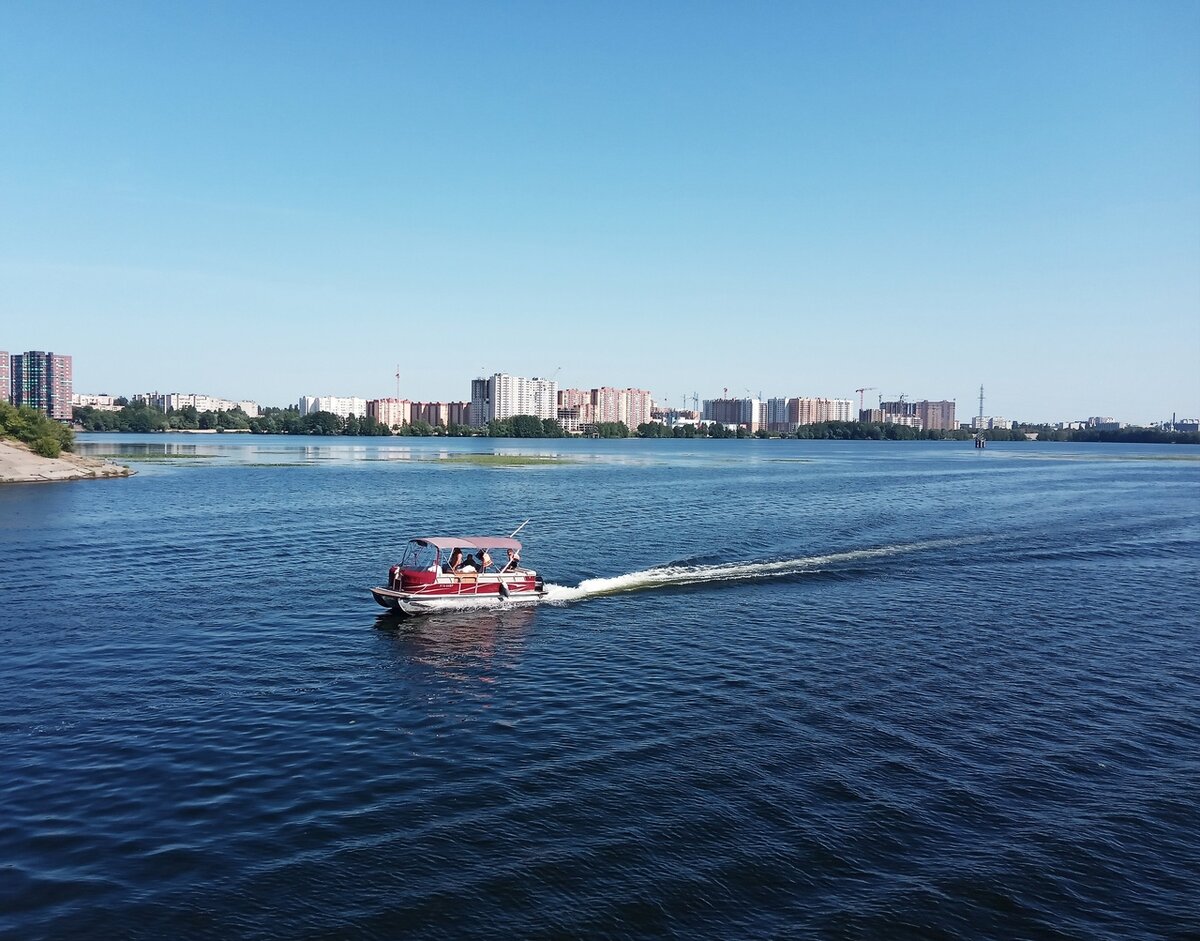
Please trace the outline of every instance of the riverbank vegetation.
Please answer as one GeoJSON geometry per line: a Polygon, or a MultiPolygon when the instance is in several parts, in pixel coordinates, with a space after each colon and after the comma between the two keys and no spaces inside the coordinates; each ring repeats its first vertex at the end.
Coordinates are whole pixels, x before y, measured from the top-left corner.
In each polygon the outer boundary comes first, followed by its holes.
{"type": "MultiPolygon", "coordinates": [[[[456,425],[436,427],[421,420],[392,429],[367,416],[342,418],[326,411],[301,416],[297,408],[265,408],[253,419],[240,410],[199,412],[192,406],[164,412],[144,404],[131,403],[116,411],[102,411],[88,406],[74,409],[75,422],[84,430],[143,433],[173,431],[209,431],[241,433],[331,436],[483,436],[499,438],[562,438],[572,436],[558,421],[524,414],[490,422],[486,429],[456,425]]],[[[633,432],[622,422],[602,422],[589,425],[583,436],[597,438],[780,438],[831,440],[970,440],[976,433],[970,429],[926,430],[896,424],[832,421],[803,426],[788,434],[760,430],[752,433],[747,427],[730,428],[718,423],[670,427],[658,422],[642,423],[633,432]]],[[[1200,444],[1200,433],[1133,427],[1110,430],[1088,429],[1059,429],[1043,425],[1019,425],[1014,429],[991,429],[980,433],[988,441],[1026,441],[1034,434],[1037,441],[1200,444]]],[[[28,434],[34,434],[49,449],[53,440],[60,440],[60,447],[70,450],[70,430],[31,409],[21,409],[36,417],[14,420],[28,434]],[[44,424],[34,424],[39,416],[44,424]]]]}
{"type": "Polygon", "coordinates": [[[263,408],[257,417],[249,417],[241,409],[199,412],[192,406],[165,412],[142,403],[133,402],[116,411],[104,411],[89,407],[74,408],[74,420],[86,431],[147,433],[173,431],[208,431],[262,434],[335,435],[391,435],[391,430],[371,418],[351,416],[345,419],[328,412],[318,412],[302,416],[296,408],[263,408]]]}
{"type": "Polygon", "coordinates": [[[35,453],[43,457],[56,458],[64,451],[72,451],[74,438],[71,428],[28,406],[17,407],[5,402],[0,402],[0,437],[12,438],[27,444],[35,453]]]}

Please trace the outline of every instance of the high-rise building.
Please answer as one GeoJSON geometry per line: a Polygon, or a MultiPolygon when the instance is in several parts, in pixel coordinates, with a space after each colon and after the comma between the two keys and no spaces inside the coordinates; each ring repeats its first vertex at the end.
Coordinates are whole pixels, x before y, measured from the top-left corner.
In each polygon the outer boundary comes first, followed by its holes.
{"type": "Polygon", "coordinates": [[[11,380],[10,376],[11,366],[8,352],[0,351],[0,402],[9,402],[11,398],[11,380]]]}
{"type": "Polygon", "coordinates": [[[927,400],[922,400],[915,403],[917,416],[921,419],[923,427],[927,430],[953,430],[957,427],[955,415],[956,402],[952,400],[931,401],[927,400]]]}
{"type": "Polygon", "coordinates": [[[34,407],[52,418],[69,422],[72,417],[72,356],[38,351],[29,351],[22,354],[13,354],[9,357],[11,400],[14,405],[34,407]]]}
{"type": "Polygon", "coordinates": [[[821,397],[799,397],[789,400],[788,410],[789,422],[794,422],[796,426],[807,425],[833,421],[849,422],[854,420],[855,406],[853,400],[821,397]]]}
{"type": "Polygon", "coordinates": [[[448,425],[470,426],[471,420],[471,403],[465,401],[447,402],[448,425]]]}
{"type": "Polygon", "coordinates": [[[561,427],[570,434],[582,433],[586,427],[595,423],[595,408],[592,401],[592,391],[580,389],[564,389],[557,392],[557,419],[561,427]]]}
{"type": "Polygon", "coordinates": [[[786,433],[794,431],[796,427],[790,416],[790,398],[769,398],[765,404],[765,425],[768,431],[786,433]]]}
{"type": "Polygon", "coordinates": [[[622,390],[611,387],[599,387],[591,390],[591,399],[594,406],[594,420],[598,422],[613,423],[625,420],[622,414],[622,390]]]}
{"type": "Polygon", "coordinates": [[[954,430],[957,426],[955,420],[955,402],[946,400],[936,401],[924,400],[910,401],[898,400],[881,402],[880,407],[883,413],[882,422],[910,425],[926,429],[945,430],[954,430]],[[916,419],[915,423],[906,419],[916,419]]]}
{"type": "Polygon", "coordinates": [[[653,398],[651,392],[647,390],[630,388],[625,390],[627,416],[626,424],[632,430],[636,430],[639,425],[650,422],[653,408],[653,398]]]}
{"type": "Polygon", "coordinates": [[[560,390],[557,395],[557,415],[559,422],[565,430],[574,433],[582,432],[595,423],[623,423],[631,430],[635,430],[638,426],[652,421],[654,408],[652,396],[648,390],[629,388],[599,387],[588,390],[582,389],[570,389],[560,390]]]}
{"type": "Polygon", "coordinates": [[[412,402],[406,399],[392,398],[386,398],[366,401],[366,412],[367,416],[391,429],[397,428],[402,425],[411,423],[412,417],[412,402]]]}
{"type": "MultiPolygon", "coordinates": [[[[646,390],[629,388],[599,387],[590,390],[589,397],[594,412],[593,421],[607,423],[622,422],[631,430],[651,420],[652,394],[646,390]]],[[[583,390],[569,390],[574,393],[583,390]]]]}
{"type": "Polygon", "coordinates": [[[830,416],[829,421],[850,422],[854,420],[855,414],[855,405],[852,399],[831,398],[825,400],[825,406],[830,416]]]}
{"type": "Polygon", "coordinates": [[[488,423],[491,409],[491,380],[487,378],[472,379],[471,388],[471,395],[468,424],[473,427],[483,427],[488,423]]]}
{"type": "Polygon", "coordinates": [[[486,425],[488,421],[508,418],[518,415],[531,415],[544,419],[557,417],[557,382],[551,379],[520,377],[502,373],[495,373],[490,377],[473,380],[470,419],[472,424],[478,426],[486,425]]]}
{"type": "Polygon", "coordinates": [[[367,413],[365,399],[356,397],[328,396],[301,396],[299,403],[299,411],[302,416],[321,411],[328,412],[342,418],[347,418],[351,415],[358,417],[364,417],[367,413]]]}
{"type": "Polygon", "coordinates": [[[726,425],[746,426],[750,431],[757,431],[764,419],[764,403],[756,398],[746,398],[742,399],[723,399],[703,400],[703,421],[726,425]]]}

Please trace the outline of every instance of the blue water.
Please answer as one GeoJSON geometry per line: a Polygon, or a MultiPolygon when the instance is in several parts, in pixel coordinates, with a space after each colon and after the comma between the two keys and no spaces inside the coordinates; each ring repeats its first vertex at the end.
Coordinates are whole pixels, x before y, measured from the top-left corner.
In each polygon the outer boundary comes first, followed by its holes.
{"type": "Polygon", "coordinates": [[[552,441],[83,436],[84,452],[127,454],[140,473],[131,479],[0,487],[0,935],[15,938],[635,938],[1180,938],[1200,935],[1197,875],[1200,870],[1200,461],[1185,447],[1091,445],[757,441],[552,441]],[[528,516],[524,558],[552,583],[551,604],[397,622],[369,598],[408,535],[510,531],[528,516]],[[465,450],[559,456],[538,466],[489,467],[445,459],[465,450]]]}

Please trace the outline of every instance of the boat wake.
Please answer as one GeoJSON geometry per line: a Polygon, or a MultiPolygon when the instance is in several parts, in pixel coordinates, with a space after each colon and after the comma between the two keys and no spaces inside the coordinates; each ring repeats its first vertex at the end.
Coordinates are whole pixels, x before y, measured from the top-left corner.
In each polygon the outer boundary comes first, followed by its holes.
{"type": "Polygon", "coordinates": [[[672,587],[681,587],[735,581],[740,582],[822,571],[834,566],[931,550],[975,544],[986,541],[986,537],[938,540],[892,545],[820,555],[768,561],[750,561],[709,565],[667,565],[612,577],[588,579],[573,587],[547,583],[543,603],[567,604],[590,598],[672,587]]]}

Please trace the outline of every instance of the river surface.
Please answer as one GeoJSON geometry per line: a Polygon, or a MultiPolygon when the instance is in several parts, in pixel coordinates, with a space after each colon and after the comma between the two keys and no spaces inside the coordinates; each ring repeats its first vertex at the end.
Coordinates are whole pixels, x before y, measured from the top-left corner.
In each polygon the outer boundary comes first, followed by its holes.
{"type": "Polygon", "coordinates": [[[1187,447],[945,442],[424,440],[80,435],[80,451],[130,459],[139,475],[128,479],[0,487],[0,936],[7,938],[998,938],[1158,939],[1200,936],[1200,463],[1187,447]],[[551,582],[550,601],[533,607],[393,620],[369,596],[410,535],[509,532],[526,519],[524,560],[551,582]],[[545,457],[535,464],[480,464],[476,453],[545,457]]]}

